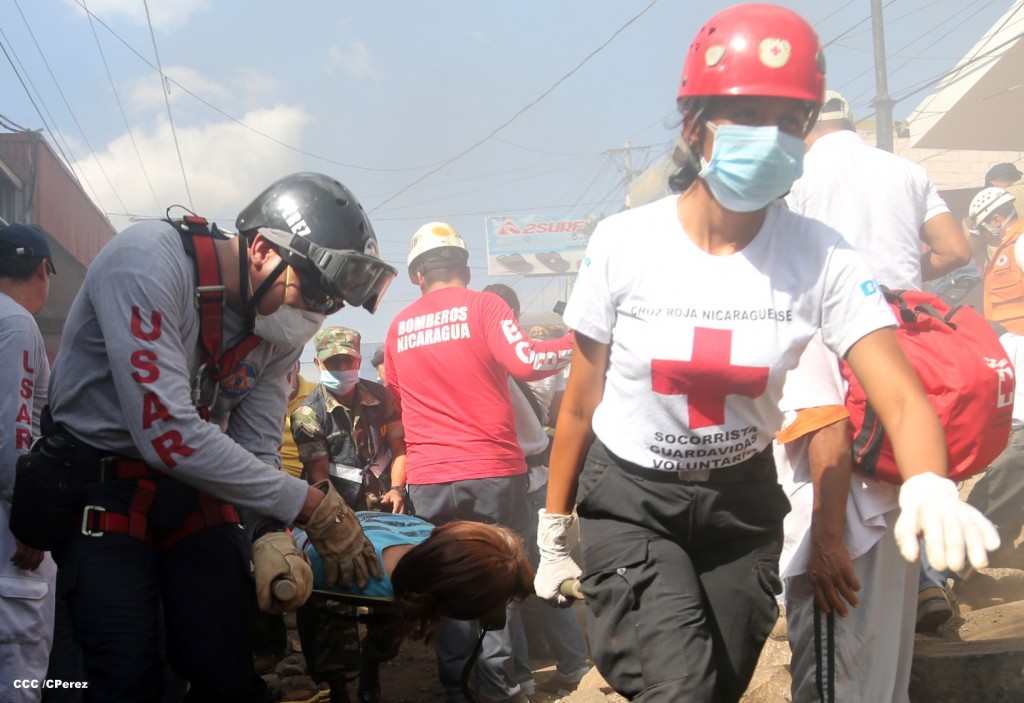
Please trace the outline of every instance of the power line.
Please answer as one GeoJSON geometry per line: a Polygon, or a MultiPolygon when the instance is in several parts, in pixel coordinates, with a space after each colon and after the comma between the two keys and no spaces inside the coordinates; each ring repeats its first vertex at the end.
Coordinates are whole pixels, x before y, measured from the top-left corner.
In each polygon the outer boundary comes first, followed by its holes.
{"type": "MultiPolygon", "coordinates": [[[[559,204],[536,206],[525,208],[504,208],[497,210],[493,208],[485,210],[453,213],[438,213],[430,216],[430,218],[445,221],[459,217],[484,216],[495,216],[499,214],[529,213],[533,212],[556,210],[578,206],[597,206],[612,203],[620,203],[619,199],[607,199],[598,201],[579,203],[575,205],[565,203],[559,204]]],[[[421,215],[413,216],[377,216],[373,218],[373,222],[396,222],[419,221],[429,218],[421,215]]],[[[148,219],[160,219],[164,217],[163,213],[145,216],[136,213],[118,212],[107,212],[106,215],[112,217],[125,217],[136,221],[148,219]]],[[[207,219],[213,222],[234,222],[236,215],[229,216],[208,216],[207,219]]]]}
{"type": "Polygon", "coordinates": [[[165,103],[173,139],[190,207],[194,212],[195,208],[189,186],[184,164],[173,120],[172,113],[169,101],[169,90],[166,82],[166,78],[161,65],[155,36],[148,6],[148,0],[143,0],[145,10],[158,71],[161,79],[161,87],[165,103]]]}
{"type": "Polygon", "coordinates": [[[292,152],[334,165],[352,169],[373,172],[386,172],[401,173],[428,168],[436,164],[402,168],[385,168],[369,167],[336,160],[300,148],[282,141],[251,126],[200,96],[181,83],[169,76],[164,75],[162,71],[125,40],[99,17],[94,14],[83,4],[84,0],[73,0],[93,19],[106,29],[109,33],[145,64],[160,74],[164,85],[173,85],[203,105],[250,132],[276,144],[292,152]]]}
{"type": "MultiPolygon", "coordinates": [[[[908,49],[922,39],[929,37],[940,27],[956,19],[957,15],[965,11],[976,13],[992,4],[995,0],[989,0],[985,5],[979,8],[969,5],[926,30],[894,52],[893,56],[904,50],[908,49]]],[[[922,48],[918,55],[909,58],[888,74],[893,75],[910,64],[912,60],[919,58],[921,53],[930,48],[953,32],[960,28],[959,23],[949,31],[937,38],[929,44],[922,48]]],[[[873,70],[869,68],[856,76],[846,83],[853,82],[873,70]]],[[[863,91],[852,99],[856,101],[863,97],[866,91],[863,91]]]]}
{"type": "Polygon", "coordinates": [[[826,16],[820,19],[813,22],[812,24],[816,26],[820,25],[854,3],[856,0],[848,0],[848,1],[826,16]]]}
{"type": "MultiPolygon", "coordinates": [[[[822,49],[826,48],[845,36],[861,25],[870,20],[872,16],[868,15],[845,30],[834,38],[822,45],[822,49]]],[[[889,0],[883,7],[883,9],[892,5],[896,0],[889,0]]]]}
{"type": "MultiPolygon", "coordinates": [[[[910,64],[912,60],[928,49],[934,46],[954,32],[960,30],[960,25],[958,24],[947,32],[936,38],[923,48],[916,56],[908,58],[891,73],[895,73],[910,64]]],[[[982,10],[993,4],[994,0],[990,0],[980,7],[974,6],[968,6],[972,14],[976,14],[982,10]]],[[[943,23],[941,23],[920,37],[921,38],[929,35],[943,23]]],[[[917,41],[917,39],[899,50],[901,51],[917,41]]],[[[956,13],[950,19],[955,19],[956,13]]]]}
{"type": "MultiPolygon", "coordinates": [[[[99,40],[91,14],[86,7],[86,13],[89,21],[89,25],[106,72],[107,77],[116,101],[134,150],[157,209],[160,210],[160,203],[157,197],[140,152],[113,79],[101,44],[99,40]]],[[[86,0],[82,0],[83,6],[86,0]]]]}
{"type": "Polygon", "coordinates": [[[0,125],[14,132],[26,132],[31,130],[18,124],[9,118],[2,114],[0,114],[0,125]]]}
{"type": "Polygon", "coordinates": [[[127,209],[118,192],[99,159],[67,98],[42,49],[21,8],[18,0],[13,1],[36,48],[66,108],[83,139],[99,170],[108,184],[116,199],[123,209],[127,209]]]}
{"type": "Polygon", "coordinates": [[[571,70],[553,83],[550,87],[483,138],[424,174],[383,201],[368,211],[371,213],[398,197],[414,186],[470,153],[480,146],[485,143],[552,92],[563,82],[573,75],[594,56],[606,47],[622,32],[652,8],[659,0],[652,0],[648,5],[614,32],[608,39],[591,52],[571,70]]]}
{"type": "MultiPolygon", "coordinates": [[[[464,190],[444,196],[435,196],[424,201],[420,201],[399,207],[390,208],[384,212],[395,213],[413,208],[427,207],[432,211],[436,210],[438,204],[447,200],[463,196],[480,191],[489,191],[497,188],[524,181],[533,181],[540,175],[551,174],[570,166],[566,166],[561,169],[557,169],[545,172],[545,174],[529,174],[513,179],[508,179],[500,182],[482,186],[480,188],[464,190]]],[[[377,215],[374,220],[380,219],[377,215]]]]}
{"type": "Polygon", "coordinates": [[[101,210],[105,212],[105,208],[95,189],[83,171],[76,174],[74,165],[78,161],[63,134],[51,127],[51,123],[56,124],[41,94],[35,86],[16,53],[13,46],[0,26],[0,35],[6,43],[7,47],[0,43],[0,47],[11,66],[44,127],[51,135],[55,147],[62,156],[69,171],[81,180],[92,193],[93,198],[101,210]],[[42,111],[32,94],[33,90],[42,105],[42,111]],[[43,111],[50,119],[49,123],[43,115],[43,111]],[[64,142],[63,148],[60,141],[64,142]],[[32,91],[28,90],[31,85],[32,91]]]}
{"type": "Polygon", "coordinates": [[[946,87],[966,78],[985,67],[976,65],[979,61],[996,58],[1002,58],[1002,55],[994,55],[995,52],[1015,42],[1024,37],[1024,31],[994,48],[989,52],[977,55],[970,60],[948,71],[920,83],[916,87],[912,86],[902,96],[893,98],[894,102],[900,102],[945,79],[959,73],[969,67],[974,67],[962,75],[958,75],[942,87],[946,87]]]}
{"type": "MultiPolygon", "coordinates": [[[[996,46],[976,55],[946,71],[906,88],[904,93],[898,97],[893,96],[892,100],[894,104],[902,101],[940,82],[951,78],[948,83],[943,84],[943,88],[950,86],[973,75],[979,70],[986,68],[988,64],[976,65],[980,62],[1000,59],[1006,54],[996,54],[1000,50],[1013,44],[1024,37],[1023,31],[996,46]]],[[[875,113],[873,111],[858,119],[861,121],[870,118],[875,113]]],[[[1010,20],[1009,17],[1000,27],[998,31],[1005,27],[1010,20]]],[[[930,114],[926,112],[922,114],[930,114]]]]}

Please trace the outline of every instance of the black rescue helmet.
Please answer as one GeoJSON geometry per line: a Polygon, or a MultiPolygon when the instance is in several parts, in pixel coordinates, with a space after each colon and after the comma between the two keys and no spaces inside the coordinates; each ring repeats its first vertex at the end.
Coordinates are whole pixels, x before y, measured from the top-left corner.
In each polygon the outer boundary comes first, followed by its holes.
{"type": "Polygon", "coordinates": [[[287,176],[273,183],[240,213],[236,221],[238,232],[249,237],[258,232],[278,246],[285,261],[298,269],[305,285],[307,278],[317,294],[326,299],[327,313],[341,306],[330,304],[330,300],[341,299],[354,306],[362,306],[372,313],[398,271],[380,260],[377,240],[366,213],[351,191],[335,179],[317,173],[305,172],[287,176]]]}

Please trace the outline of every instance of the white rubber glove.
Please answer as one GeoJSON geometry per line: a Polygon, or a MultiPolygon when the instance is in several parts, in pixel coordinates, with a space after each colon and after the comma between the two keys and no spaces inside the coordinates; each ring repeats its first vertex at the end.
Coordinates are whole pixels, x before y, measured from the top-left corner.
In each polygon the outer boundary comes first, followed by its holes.
{"type": "Polygon", "coordinates": [[[313,574],[306,554],[298,549],[291,535],[283,531],[265,533],[252,544],[252,557],[258,604],[261,611],[269,613],[282,613],[297,608],[306,602],[312,592],[313,574]],[[275,589],[284,580],[293,585],[290,598],[282,599],[277,596],[287,590],[279,588],[275,589]]]}
{"type": "Polygon", "coordinates": [[[919,558],[918,536],[923,537],[929,565],[938,572],[948,568],[958,572],[965,567],[965,553],[973,568],[980,569],[988,565],[987,552],[997,549],[1000,543],[999,535],[992,523],[972,506],[960,500],[957,488],[953,481],[931,473],[923,473],[911,477],[902,484],[899,495],[900,515],[894,527],[894,536],[904,558],[911,563],[919,558]]]}
{"type": "Polygon", "coordinates": [[[578,520],[574,512],[570,515],[550,514],[544,509],[539,509],[538,542],[540,560],[534,581],[535,593],[542,599],[553,605],[564,607],[570,606],[572,601],[561,594],[560,587],[564,581],[577,579],[583,573],[570,555],[571,550],[580,542],[578,520]]]}

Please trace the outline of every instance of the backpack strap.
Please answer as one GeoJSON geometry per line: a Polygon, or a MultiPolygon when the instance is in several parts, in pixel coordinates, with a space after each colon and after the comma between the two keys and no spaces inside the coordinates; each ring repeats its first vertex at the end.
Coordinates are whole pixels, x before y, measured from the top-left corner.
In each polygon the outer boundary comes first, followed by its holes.
{"type": "MultiPolygon", "coordinates": [[[[188,215],[180,220],[167,220],[179,233],[185,253],[193,260],[196,279],[194,302],[200,317],[200,344],[202,359],[208,377],[214,381],[220,381],[235,369],[239,361],[261,341],[260,337],[251,333],[230,349],[220,353],[223,336],[223,310],[227,297],[226,288],[220,279],[219,264],[211,229],[206,219],[195,215],[188,215]]],[[[209,405],[201,405],[197,407],[202,419],[210,419],[209,405]]]]}
{"type": "Polygon", "coordinates": [[[511,377],[527,401],[542,427],[545,426],[542,409],[534,394],[526,382],[514,377],[511,377]]]}

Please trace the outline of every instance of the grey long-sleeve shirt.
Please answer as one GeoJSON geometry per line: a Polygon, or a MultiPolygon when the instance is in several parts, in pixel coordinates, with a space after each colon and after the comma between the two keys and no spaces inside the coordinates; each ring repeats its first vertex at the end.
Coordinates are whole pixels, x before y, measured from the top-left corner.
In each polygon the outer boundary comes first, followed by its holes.
{"type": "MultiPolygon", "coordinates": [[[[244,509],[291,522],[301,509],[307,490],[305,482],[280,471],[279,447],[289,388],[285,377],[302,350],[260,342],[220,384],[212,422],[202,421],[192,405],[190,383],[202,361],[198,345],[199,315],[194,303],[195,279],[193,262],[184,252],[178,233],[164,221],[150,221],[134,224],[112,239],[94,260],[68,316],[51,378],[49,393],[52,417],[80,440],[96,448],[142,460],[185,483],[244,509]]],[[[246,333],[244,320],[225,307],[223,343],[227,349],[246,333]]]]}
{"type": "Polygon", "coordinates": [[[27,310],[7,295],[0,293],[0,418],[0,499],[9,503],[12,497],[17,457],[29,450],[33,436],[38,434],[39,414],[46,400],[49,366],[42,337],[35,321],[27,310]]]}

